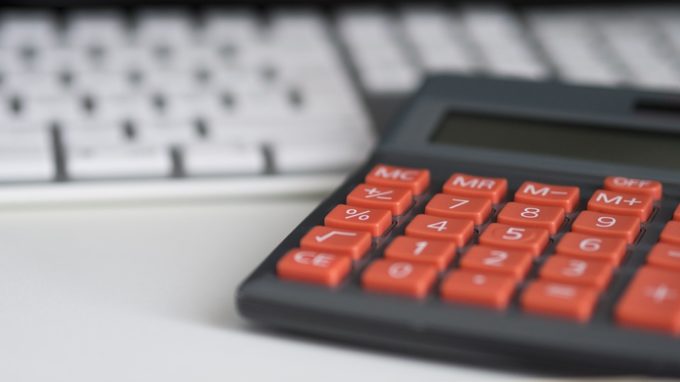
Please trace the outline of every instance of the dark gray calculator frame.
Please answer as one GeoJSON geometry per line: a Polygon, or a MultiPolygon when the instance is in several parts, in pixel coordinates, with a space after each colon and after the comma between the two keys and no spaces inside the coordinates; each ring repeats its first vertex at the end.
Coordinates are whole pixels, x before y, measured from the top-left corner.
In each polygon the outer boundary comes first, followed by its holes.
{"type": "MultiPolygon", "coordinates": [[[[644,102],[656,102],[662,105],[680,103],[678,96],[625,89],[603,89],[507,80],[473,79],[439,75],[429,79],[387,132],[371,158],[293,230],[243,283],[237,291],[237,306],[244,317],[269,326],[407,352],[456,359],[461,350],[516,357],[537,364],[566,371],[592,367],[607,372],[680,374],[680,338],[663,334],[617,327],[612,320],[612,308],[638,266],[645,261],[645,254],[655,242],[665,222],[671,219],[673,209],[680,201],[680,176],[678,172],[523,154],[514,154],[431,143],[430,139],[446,114],[458,111],[592,125],[614,126],[633,129],[653,129],[680,134],[680,117],[670,112],[642,112],[634,106],[644,102]],[[664,181],[664,200],[656,206],[653,219],[643,227],[643,234],[617,271],[610,287],[603,295],[591,321],[583,324],[522,313],[515,302],[506,312],[500,312],[441,301],[434,289],[424,301],[361,291],[358,275],[367,262],[379,256],[385,243],[403,231],[403,222],[423,210],[425,200],[438,191],[448,176],[455,171],[508,178],[511,195],[523,180],[581,186],[583,196],[581,206],[607,175],[621,175],[658,179],[664,181]],[[346,196],[376,163],[427,168],[433,173],[429,189],[405,216],[395,218],[395,225],[385,237],[377,239],[369,255],[355,265],[355,271],[345,283],[335,289],[278,279],[275,274],[276,261],[288,250],[297,246],[302,236],[313,226],[322,224],[324,216],[336,205],[344,202],[346,196]]],[[[560,234],[552,241],[544,255],[551,252],[560,234]]]]}

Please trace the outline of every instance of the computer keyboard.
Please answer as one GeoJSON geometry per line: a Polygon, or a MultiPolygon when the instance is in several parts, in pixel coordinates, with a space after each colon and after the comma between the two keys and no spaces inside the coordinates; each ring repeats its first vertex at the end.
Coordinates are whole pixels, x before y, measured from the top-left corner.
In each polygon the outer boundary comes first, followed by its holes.
{"type": "Polygon", "coordinates": [[[680,90],[680,6],[579,7],[575,6],[511,8],[501,4],[421,5],[414,4],[396,7],[359,6],[316,9],[152,8],[125,10],[4,10],[0,12],[0,183],[0,203],[198,196],[251,195],[257,183],[273,194],[329,190],[347,170],[362,162],[375,140],[374,124],[381,124],[427,74],[445,72],[610,86],[631,86],[664,91],[680,90]]]}

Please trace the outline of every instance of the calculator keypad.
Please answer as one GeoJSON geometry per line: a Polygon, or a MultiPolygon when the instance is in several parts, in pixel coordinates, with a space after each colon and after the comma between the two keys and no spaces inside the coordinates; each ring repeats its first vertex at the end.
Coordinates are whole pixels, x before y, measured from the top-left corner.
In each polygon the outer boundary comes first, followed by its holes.
{"type": "MultiPolygon", "coordinates": [[[[280,278],[336,287],[349,278],[352,267],[358,274],[362,289],[367,292],[398,295],[415,299],[436,295],[447,303],[470,304],[503,311],[515,301],[524,313],[585,322],[590,320],[603,293],[609,293],[608,288],[623,263],[627,268],[639,262],[623,262],[644,231],[650,218],[669,215],[653,213],[663,192],[660,182],[620,177],[606,177],[603,187],[588,197],[582,211],[576,211],[582,198],[580,187],[525,181],[514,192],[514,200],[507,200],[508,184],[507,179],[454,173],[438,189],[430,189],[429,170],[378,164],[347,195],[346,204],[338,204],[326,215],[323,226],[312,227],[301,240],[300,247],[287,252],[276,265],[280,278]]],[[[671,222],[665,222],[659,241],[647,254],[646,264],[639,269],[614,305],[616,323],[624,326],[680,333],[680,209],[678,205],[671,222]]]]}

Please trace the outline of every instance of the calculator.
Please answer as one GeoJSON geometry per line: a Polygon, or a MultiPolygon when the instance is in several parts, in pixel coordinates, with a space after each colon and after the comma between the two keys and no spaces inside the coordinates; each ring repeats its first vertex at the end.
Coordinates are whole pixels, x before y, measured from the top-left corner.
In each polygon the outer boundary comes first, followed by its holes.
{"type": "Polygon", "coordinates": [[[462,350],[507,356],[569,371],[580,366],[615,372],[680,374],[680,98],[669,94],[517,81],[437,76],[427,80],[385,134],[369,160],[291,232],[241,285],[236,298],[242,316],[264,325],[376,347],[453,359],[462,350]]]}

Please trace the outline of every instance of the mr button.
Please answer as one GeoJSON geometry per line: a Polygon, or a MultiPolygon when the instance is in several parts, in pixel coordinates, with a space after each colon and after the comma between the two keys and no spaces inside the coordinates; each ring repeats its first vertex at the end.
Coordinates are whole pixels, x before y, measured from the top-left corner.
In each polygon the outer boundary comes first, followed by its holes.
{"type": "Polygon", "coordinates": [[[483,197],[489,199],[494,203],[498,203],[504,198],[507,191],[507,180],[502,178],[488,178],[475,176],[459,173],[454,173],[446,182],[443,187],[443,191],[448,194],[475,197],[483,197]]]}

